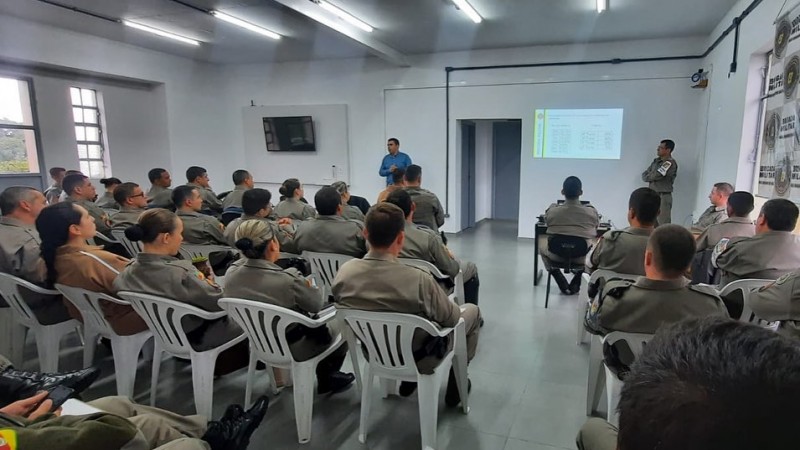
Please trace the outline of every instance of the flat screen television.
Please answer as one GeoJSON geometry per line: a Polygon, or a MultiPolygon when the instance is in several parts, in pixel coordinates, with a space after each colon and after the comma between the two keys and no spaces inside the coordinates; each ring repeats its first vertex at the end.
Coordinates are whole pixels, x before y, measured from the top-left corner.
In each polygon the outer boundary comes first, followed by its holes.
{"type": "Polygon", "coordinates": [[[263,124],[267,151],[277,152],[316,151],[314,127],[312,117],[310,116],[296,116],[294,117],[263,117],[263,124]]]}

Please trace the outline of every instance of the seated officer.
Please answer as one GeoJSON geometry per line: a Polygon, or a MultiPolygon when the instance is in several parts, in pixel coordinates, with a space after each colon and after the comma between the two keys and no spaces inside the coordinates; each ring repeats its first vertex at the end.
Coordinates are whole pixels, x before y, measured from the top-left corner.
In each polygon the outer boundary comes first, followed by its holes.
{"type": "MultiPolygon", "coordinates": [[[[223,211],[222,203],[218,198],[216,194],[210,187],[210,180],[205,168],[195,166],[191,166],[186,170],[187,186],[193,187],[197,189],[201,196],[202,200],[201,210],[218,214],[223,211]]],[[[176,204],[176,208],[180,206],[176,204]]]]}
{"type": "Polygon", "coordinates": [[[242,222],[249,220],[259,220],[267,222],[274,226],[278,229],[277,238],[280,244],[281,252],[292,253],[296,252],[293,235],[295,231],[291,219],[285,218],[274,221],[269,218],[272,213],[273,209],[271,202],[271,191],[259,188],[254,188],[243,192],[241,200],[241,206],[243,210],[243,215],[233,220],[225,227],[224,236],[229,245],[235,246],[236,241],[235,234],[238,227],[242,222]]]}
{"type": "Polygon", "coordinates": [[[364,226],[362,222],[344,219],[341,215],[343,207],[340,195],[334,187],[324,187],[315,194],[314,200],[318,216],[314,219],[304,220],[298,225],[294,240],[296,248],[300,252],[304,251],[341,254],[360,258],[366,254],[366,246],[363,234],[364,226]]]}
{"type": "Polygon", "coordinates": [[[176,187],[173,191],[172,196],[172,200],[177,209],[176,214],[183,222],[183,235],[184,241],[190,244],[205,245],[229,245],[223,234],[224,226],[216,218],[200,213],[203,203],[203,199],[198,189],[192,186],[186,185],[176,187]]]}
{"type": "Polygon", "coordinates": [[[778,332],[790,337],[800,338],[800,268],[779,278],[775,281],[753,293],[749,297],[749,305],[756,317],[770,322],[780,321],[778,332]]]}
{"type": "Polygon", "coordinates": [[[723,182],[714,184],[708,197],[711,204],[701,215],[697,222],[692,225],[691,230],[694,233],[701,233],[711,225],[719,223],[728,218],[727,207],[728,199],[733,191],[733,185],[723,182]]]}
{"type": "Polygon", "coordinates": [[[77,173],[66,175],[62,182],[64,192],[67,196],[67,199],[72,201],[86,209],[93,218],[98,232],[110,237],[111,222],[106,212],[104,211],[94,203],[94,199],[97,195],[96,190],[87,176],[77,173]]]}
{"type": "MultiPolygon", "coordinates": [[[[565,179],[561,193],[565,196],[565,202],[561,204],[553,204],[545,211],[545,221],[548,235],[565,235],[585,238],[590,245],[596,237],[599,220],[599,215],[593,206],[581,204],[580,197],[583,193],[581,180],[573,175],[565,179]]],[[[552,274],[562,292],[566,294],[575,294],[579,291],[581,280],[581,273],[574,274],[573,278],[569,284],[559,269],[551,269],[551,261],[562,262],[562,258],[549,252],[547,240],[543,238],[539,245],[539,252],[546,269],[552,274]]],[[[585,262],[585,255],[574,259],[573,263],[583,266],[585,262]]]]}
{"type": "Polygon", "coordinates": [[[358,207],[350,205],[349,202],[351,195],[349,192],[349,187],[344,181],[336,181],[331,186],[339,192],[341,196],[343,207],[342,216],[346,219],[364,221],[365,215],[358,207]]]}
{"type": "Polygon", "coordinates": [[[433,264],[443,273],[449,276],[451,280],[462,270],[464,279],[465,301],[477,305],[479,284],[478,274],[476,265],[472,262],[456,260],[451,251],[446,247],[437,233],[423,226],[418,226],[413,223],[413,217],[416,207],[408,193],[402,189],[391,192],[385,201],[395,205],[403,210],[406,220],[404,231],[405,239],[403,247],[400,253],[400,257],[424,260],[433,264]]]}
{"type": "Polygon", "coordinates": [[[147,206],[147,200],[143,191],[138,184],[129,182],[121,184],[114,189],[114,198],[116,203],[120,205],[120,211],[115,214],[110,218],[113,228],[131,226],[137,222],[138,218],[147,206]]]}
{"type": "MultiPolygon", "coordinates": [[[[331,287],[338,308],[383,312],[392,312],[419,315],[443,327],[454,327],[462,317],[465,321],[468,360],[472,359],[476,352],[480,328],[480,310],[476,305],[466,304],[461,308],[449,300],[447,295],[430,274],[426,271],[400,263],[397,259],[404,245],[406,221],[402,210],[395,205],[384,202],[374,205],[369,211],[365,219],[366,235],[370,245],[370,252],[362,259],[354,259],[342,265],[331,287]]],[[[430,374],[440,361],[434,354],[425,354],[431,343],[431,335],[416,329],[413,346],[417,365],[421,373],[430,374]]],[[[457,406],[460,400],[453,371],[451,370],[445,399],[448,406],[457,406]]],[[[401,395],[411,395],[417,383],[403,382],[400,389],[401,395]]]]}
{"type": "Polygon", "coordinates": [[[436,231],[444,224],[445,220],[444,210],[437,196],[431,191],[421,188],[422,174],[422,170],[420,166],[413,164],[406,168],[404,177],[405,189],[409,194],[416,205],[416,212],[414,222],[419,225],[424,225],[432,230],[436,231]]]}
{"type": "Polygon", "coordinates": [[[649,188],[639,188],[632,192],[629,200],[628,219],[629,227],[622,230],[614,230],[606,232],[597,243],[589,258],[588,268],[608,270],[622,274],[645,275],[643,263],[648,240],[654,229],[660,206],[660,197],[657,192],[649,188]]]}
{"type": "Polygon", "coordinates": [[[697,239],[697,251],[700,252],[714,248],[718,242],[724,238],[741,237],[752,237],[755,233],[755,227],[752,220],[749,217],[754,208],[754,196],[748,192],[740,191],[736,191],[729,196],[726,208],[728,218],[721,222],[709,225],[697,239]]]}
{"type": "Polygon", "coordinates": [[[228,193],[223,200],[222,203],[223,210],[227,210],[229,208],[242,208],[242,197],[244,193],[254,187],[254,180],[252,176],[248,171],[239,169],[233,172],[232,177],[234,185],[234,190],[228,193]]]}
{"type": "Polygon", "coordinates": [[[148,173],[148,178],[151,183],[151,187],[147,194],[148,207],[153,208],[158,208],[173,209],[171,197],[172,190],[170,189],[171,185],[171,176],[169,172],[162,168],[153,168],[148,173]]]}

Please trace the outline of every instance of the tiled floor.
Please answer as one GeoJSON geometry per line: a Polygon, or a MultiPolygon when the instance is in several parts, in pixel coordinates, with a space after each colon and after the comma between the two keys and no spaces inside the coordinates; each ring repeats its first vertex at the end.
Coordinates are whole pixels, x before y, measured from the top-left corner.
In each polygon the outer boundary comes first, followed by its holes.
{"type": "MultiPolygon", "coordinates": [[[[516,223],[484,222],[475,229],[450,238],[450,247],[459,258],[475,261],[479,268],[481,283],[480,306],[486,322],[481,334],[478,353],[470,367],[470,375],[473,385],[468,416],[446,406],[441,398],[438,434],[439,449],[555,450],[575,448],[574,438],[584,420],[588,349],[575,345],[576,328],[575,319],[576,296],[566,297],[552,291],[549,309],[544,310],[545,280],[535,289],[532,284],[533,241],[517,239],[516,223]]],[[[374,397],[367,445],[358,443],[359,393],[354,389],[331,397],[317,397],[314,406],[312,442],[302,446],[297,444],[291,390],[282,391],[273,400],[266,419],[252,439],[250,449],[335,449],[419,449],[419,420],[416,398],[374,397]]],[[[158,406],[189,414],[194,412],[189,365],[171,360],[163,362],[159,387],[158,406]]],[[[214,410],[218,416],[229,402],[243,402],[246,373],[242,371],[216,380],[214,410]]],[[[103,377],[87,394],[88,399],[114,394],[113,361],[100,349],[98,358],[103,357],[103,377]]],[[[138,402],[147,402],[149,397],[149,365],[141,364],[136,389],[138,402]]],[[[61,362],[62,370],[81,366],[80,351],[64,351],[61,362]]],[[[28,341],[27,368],[36,369],[34,345],[28,341]]],[[[256,395],[266,391],[264,382],[256,384],[256,395]]],[[[78,341],[64,342],[64,348],[75,347],[78,341]]]]}

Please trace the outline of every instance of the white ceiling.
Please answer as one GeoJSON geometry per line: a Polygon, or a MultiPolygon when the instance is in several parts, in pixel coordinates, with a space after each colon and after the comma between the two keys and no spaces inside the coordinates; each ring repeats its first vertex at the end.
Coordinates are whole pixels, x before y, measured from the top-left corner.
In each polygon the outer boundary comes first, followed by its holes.
{"type": "Polygon", "coordinates": [[[198,60],[221,64],[347,58],[375,54],[375,43],[387,46],[404,55],[439,52],[582,42],[593,42],[691,36],[708,36],[737,0],[610,0],[611,10],[599,15],[595,12],[595,0],[469,0],[485,19],[481,24],[475,24],[454,7],[450,0],[329,0],[375,27],[374,33],[357,32],[362,42],[342,35],[298,12],[309,7],[305,0],[183,0],[202,9],[217,9],[280,33],[285,37],[279,41],[264,38],[169,0],[57,0],[62,3],[114,18],[128,19],[202,41],[200,48],[175,42],[123,26],[33,0],[1,0],[0,15],[8,15],[198,60]]]}

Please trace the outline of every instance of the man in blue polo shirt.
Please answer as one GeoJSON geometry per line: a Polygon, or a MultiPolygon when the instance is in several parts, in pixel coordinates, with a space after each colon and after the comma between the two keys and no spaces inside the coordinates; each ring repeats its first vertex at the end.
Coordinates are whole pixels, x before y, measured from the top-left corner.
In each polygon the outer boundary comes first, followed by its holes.
{"type": "Polygon", "coordinates": [[[399,140],[395,138],[390,138],[387,142],[387,147],[389,154],[384,157],[379,171],[379,175],[385,177],[387,186],[393,184],[393,180],[392,173],[398,169],[404,169],[412,164],[411,158],[406,154],[399,151],[399,140]]]}

